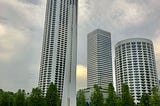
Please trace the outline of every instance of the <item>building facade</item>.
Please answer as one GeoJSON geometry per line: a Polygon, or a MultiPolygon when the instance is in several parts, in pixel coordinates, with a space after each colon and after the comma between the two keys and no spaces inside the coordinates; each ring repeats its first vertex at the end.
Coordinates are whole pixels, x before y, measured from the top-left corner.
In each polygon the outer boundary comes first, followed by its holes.
{"type": "Polygon", "coordinates": [[[115,47],[115,67],[116,73],[115,71],[116,77],[116,85],[118,94],[121,94],[121,85],[122,83],[126,83],[129,87],[130,91],[130,94],[133,96],[135,103],[139,103],[139,101],[143,93],[151,94],[151,91],[152,87],[157,86],[158,86],[158,82],[157,77],[155,59],[154,50],[152,41],[142,38],[131,38],[133,39],[128,39],[118,42],[115,47]]]}
{"type": "Polygon", "coordinates": [[[43,42],[41,60],[40,69],[39,80],[39,84],[38,84],[42,91],[44,96],[46,94],[48,87],[52,81],[55,85],[56,84],[60,98],[60,100],[61,106],[76,106],[76,68],[77,48],[77,14],[78,0],[47,0],[46,9],[45,21],[44,32],[43,42]]]}
{"type": "Polygon", "coordinates": [[[87,87],[90,88],[92,88],[96,83],[99,87],[100,86],[103,88],[107,88],[107,87],[109,83],[113,83],[112,62],[111,39],[111,34],[108,32],[104,31],[100,29],[97,29],[92,32],[88,34],[87,43],[88,43],[87,47],[87,87]]]}

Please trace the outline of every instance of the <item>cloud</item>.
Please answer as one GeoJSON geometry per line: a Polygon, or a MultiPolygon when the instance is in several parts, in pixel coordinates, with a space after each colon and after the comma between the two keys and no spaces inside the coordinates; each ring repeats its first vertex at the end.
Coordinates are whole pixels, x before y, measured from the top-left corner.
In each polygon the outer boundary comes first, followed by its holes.
{"type": "Polygon", "coordinates": [[[76,71],[77,73],[76,77],[77,75],[77,90],[80,89],[85,88],[87,84],[87,68],[85,66],[78,64],[77,67],[76,71]]]}
{"type": "Polygon", "coordinates": [[[90,9],[89,0],[79,0],[79,9],[77,10],[79,10],[78,14],[79,12],[78,17],[80,17],[79,22],[79,24],[85,23],[89,21],[90,11],[90,9]]]}
{"type": "Polygon", "coordinates": [[[21,48],[29,42],[27,41],[28,39],[23,32],[20,31],[11,27],[3,25],[0,24],[0,31],[1,29],[0,36],[0,60],[3,61],[9,61],[14,54],[16,54],[16,52],[20,51],[21,48]],[[20,46],[17,46],[18,45],[20,46]]]}
{"type": "Polygon", "coordinates": [[[29,4],[31,5],[23,3],[16,0],[11,1],[9,2],[5,0],[2,0],[0,4],[1,10],[0,9],[1,14],[0,15],[1,19],[3,19],[1,23],[8,24],[8,25],[18,29],[21,30],[28,30],[33,31],[39,28],[42,28],[43,26],[44,16],[45,6],[43,5],[38,5],[40,6],[29,4]]]}
{"type": "Polygon", "coordinates": [[[160,30],[158,30],[155,32],[155,36],[156,36],[153,41],[154,41],[154,47],[155,51],[156,63],[158,76],[160,79],[160,30]]]}
{"type": "Polygon", "coordinates": [[[30,3],[36,5],[40,4],[42,2],[39,0],[18,0],[21,2],[26,3],[30,3]]]}
{"type": "Polygon", "coordinates": [[[144,21],[145,21],[147,12],[143,9],[142,5],[134,3],[126,2],[126,0],[118,1],[118,0],[114,2],[113,3],[111,9],[111,13],[110,11],[112,19],[115,20],[116,23],[119,24],[124,25],[122,26],[126,27],[126,25],[133,24],[138,24],[144,21]]]}
{"type": "Polygon", "coordinates": [[[157,37],[154,38],[155,50],[155,54],[160,54],[160,30],[158,30],[155,32],[155,36],[157,37]]]}
{"type": "Polygon", "coordinates": [[[31,3],[31,4],[18,1],[18,0],[7,1],[5,0],[1,0],[0,3],[0,56],[0,65],[1,69],[0,76],[0,88],[7,90],[15,91],[20,88],[22,88],[26,90],[26,91],[30,91],[32,88],[37,86],[38,85],[39,67],[41,50],[42,40],[43,30],[45,6],[44,4],[35,5],[31,3]]]}
{"type": "MultiPolygon", "coordinates": [[[[129,2],[129,0],[124,0],[120,1],[116,0],[103,0],[99,1],[95,0],[81,0],[79,3],[79,22],[80,26],[84,21],[85,23],[84,25],[87,27],[88,25],[92,28],[96,27],[100,27],[104,28],[105,27],[109,29],[112,28],[114,28],[114,30],[118,30],[119,29],[124,28],[131,25],[140,24],[144,22],[148,17],[151,12],[152,9],[148,10],[148,9],[144,2],[129,2]]],[[[149,4],[148,2],[147,6],[149,4]]],[[[89,29],[91,29],[90,28],[86,28],[89,29]]]]}

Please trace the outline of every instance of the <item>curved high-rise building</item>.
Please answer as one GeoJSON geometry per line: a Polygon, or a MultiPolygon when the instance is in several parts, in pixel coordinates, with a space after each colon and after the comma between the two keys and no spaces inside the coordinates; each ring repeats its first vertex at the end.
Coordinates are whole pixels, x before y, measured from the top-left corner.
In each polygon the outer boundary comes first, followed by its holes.
{"type": "Polygon", "coordinates": [[[87,39],[87,73],[87,87],[90,88],[92,88],[96,83],[99,87],[100,86],[105,89],[106,89],[109,83],[113,83],[112,62],[112,58],[111,41],[111,36],[110,32],[105,31],[100,29],[96,29],[88,34],[87,39]]]}
{"type": "Polygon", "coordinates": [[[129,87],[130,91],[130,94],[133,96],[135,103],[138,103],[143,93],[151,94],[151,91],[152,87],[157,86],[158,86],[158,82],[157,77],[155,59],[154,50],[152,41],[142,38],[131,38],[133,39],[128,39],[118,42],[115,47],[115,62],[116,78],[116,82],[117,90],[118,94],[121,94],[121,85],[122,83],[126,83],[129,87]]]}
{"type": "Polygon", "coordinates": [[[61,106],[76,106],[76,71],[77,41],[77,14],[78,0],[47,0],[46,11],[45,21],[44,32],[43,43],[41,61],[40,67],[39,82],[39,86],[41,89],[43,93],[43,95],[45,95],[47,91],[47,89],[51,82],[53,82],[57,87],[61,101],[61,106]]]}

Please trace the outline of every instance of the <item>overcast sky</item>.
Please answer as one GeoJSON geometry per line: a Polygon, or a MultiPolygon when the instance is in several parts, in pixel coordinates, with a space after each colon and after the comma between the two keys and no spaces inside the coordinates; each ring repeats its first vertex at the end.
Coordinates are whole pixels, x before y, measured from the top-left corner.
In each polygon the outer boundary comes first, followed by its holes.
{"type": "MultiPolygon", "coordinates": [[[[46,0],[0,0],[0,88],[7,90],[16,91],[20,88],[30,91],[33,87],[37,87],[38,83],[40,58],[42,43],[45,10],[46,0]]],[[[100,28],[112,33],[112,40],[113,58],[114,56],[114,45],[119,41],[127,38],[131,38],[140,37],[147,38],[152,40],[154,44],[158,71],[160,68],[160,51],[160,0],[79,0],[78,35],[78,42],[77,75],[77,89],[86,87],[86,76],[87,68],[86,70],[87,58],[87,34],[97,28],[100,28]]]]}

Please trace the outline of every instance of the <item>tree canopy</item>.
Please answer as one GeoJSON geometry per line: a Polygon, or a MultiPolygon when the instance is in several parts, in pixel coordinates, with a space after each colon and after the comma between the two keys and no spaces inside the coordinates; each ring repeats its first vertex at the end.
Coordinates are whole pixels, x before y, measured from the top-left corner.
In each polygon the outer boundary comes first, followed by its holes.
{"type": "Polygon", "coordinates": [[[160,95],[158,93],[158,88],[157,87],[153,87],[151,91],[152,91],[151,97],[150,98],[150,102],[151,106],[160,106],[160,95]]]}
{"type": "Polygon", "coordinates": [[[114,89],[114,87],[112,83],[109,83],[108,88],[108,93],[107,91],[108,95],[108,96],[105,103],[105,106],[116,106],[116,95],[114,89]]]}
{"type": "Polygon", "coordinates": [[[15,105],[18,106],[25,106],[25,91],[20,89],[19,89],[17,93],[15,95],[15,105]]]}
{"type": "Polygon", "coordinates": [[[59,103],[60,102],[59,97],[56,86],[52,83],[51,83],[48,89],[46,96],[42,96],[42,94],[41,90],[37,87],[38,88],[33,88],[31,93],[29,94],[28,92],[26,95],[25,90],[23,90],[19,89],[16,93],[3,91],[4,90],[0,89],[0,106],[60,106],[59,103]]]}
{"type": "Polygon", "coordinates": [[[86,103],[84,90],[82,90],[80,89],[77,94],[77,106],[86,106],[86,103]]]}
{"type": "Polygon", "coordinates": [[[33,88],[31,93],[29,97],[28,98],[27,102],[28,106],[44,106],[45,104],[45,99],[42,95],[42,93],[40,89],[38,88],[33,88]]]}
{"type": "Polygon", "coordinates": [[[122,106],[134,106],[134,103],[133,98],[130,94],[128,85],[124,84],[122,84],[122,93],[121,97],[122,101],[122,106]]]}
{"type": "Polygon", "coordinates": [[[140,102],[140,106],[150,106],[150,96],[149,95],[145,93],[145,94],[142,95],[140,102]]]}
{"type": "Polygon", "coordinates": [[[46,105],[49,106],[59,106],[60,102],[59,96],[56,85],[52,83],[51,83],[47,91],[46,98],[46,105]]]}
{"type": "MultiPolygon", "coordinates": [[[[130,94],[128,85],[124,84],[122,84],[122,94],[118,96],[116,94],[112,83],[111,82],[108,86],[107,93],[108,91],[108,96],[104,103],[104,100],[103,95],[101,91],[101,89],[98,85],[94,85],[94,88],[90,98],[90,105],[88,106],[160,106],[160,96],[158,92],[158,88],[157,87],[153,87],[151,91],[151,95],[145,93],[141,96],[140,103],[136,105],[137,104],[134,104],[133,98],[130,94]]],[[[15,93],[7,91],[2,91],[4,90],[0,89],[0,106],[60,106],[60,100],[57,88],[53,83],[51,83],[47,91],[46,96],[42,96],[42,94],[41,90],[37,87],[38,88],[33,88],[31,93],[26,94],[25,90],[22,90],[20,89],[15,93]]],[[[79,90],[77,93],[77,106],[85,106],[87,105],[85,97],[85,93],[84,90],[79,90]]]]}
{"type": "Polygon", "coordinates": [[[89,106],[103,106],[104,104],[104,100],[102,92],[100,91],[100,87],[98,85],[94,85],[94,90],[92,94],[91,95],[91,104],[90,102],[91,105],[89,106]]]}

